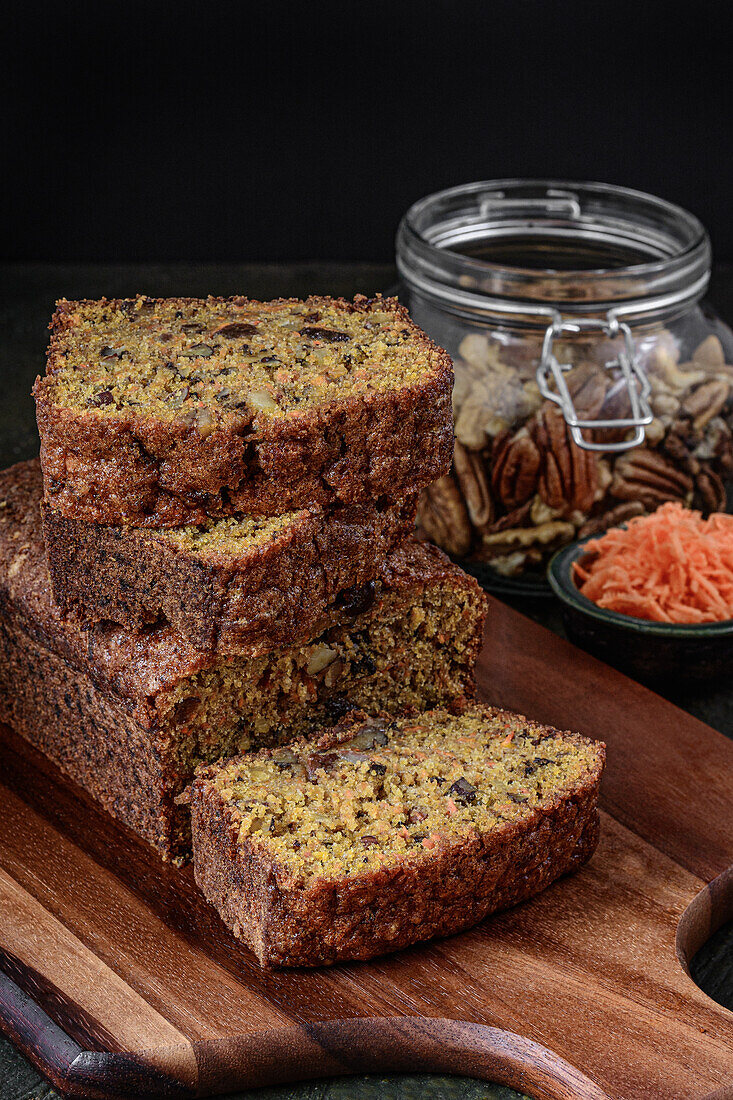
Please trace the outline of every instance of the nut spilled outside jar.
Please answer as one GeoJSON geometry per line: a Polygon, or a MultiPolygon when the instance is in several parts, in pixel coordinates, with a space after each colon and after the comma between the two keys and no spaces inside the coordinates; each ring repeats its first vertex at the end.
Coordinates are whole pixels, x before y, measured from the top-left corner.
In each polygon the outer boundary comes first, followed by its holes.
{"type": "Polygon", "coordinates": [[[703,226],[693,215],[660,199],[616,186],[565,182],[495,181],[467,185],[428,196],[409,209],[398,230],[397,257],[403,296],[416,322],[452,355],[455,368],[454,405],[455,449],[452,471],[422,494],[418,520],[427,535],[454,556],[486,564],[506,578],[544,569],[547,560],[558,547],[675,500],[707,512],[726,509],[726,484],[733,474],[733,332],[701,302],[710,274],[710,244],[703,226]]]}

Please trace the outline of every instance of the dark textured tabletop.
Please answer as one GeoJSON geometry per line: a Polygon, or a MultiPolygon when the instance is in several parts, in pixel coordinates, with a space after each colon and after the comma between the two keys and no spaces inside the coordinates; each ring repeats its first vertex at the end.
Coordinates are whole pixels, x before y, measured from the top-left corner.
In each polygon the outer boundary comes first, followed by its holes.
{"type": "MultiPolygon", "coordinates": [[[[158,296],[244,293],[258,299],[322,292],[350,296],[357,292],[372,293],[392,287],[396,278],[393,266],[363,263],[346,265],[319,263],[291,265],[171,264],[162,265],[110,264],[101,265],[7,264],[0,269],[0,468],[35,455],[38,445],[30,386],[43,368],[48,323],[57,297],[129,296],[138,292],[158,296]]],[[[247,1092],[245,1100],[343,1100],[452,1097],[473,1100],[518,1100],[519,1095],[511,1090],[461,1078],[392,1075],[342,1079],[247,1092]]],[[[733,685],[725,683],[692,687],[670,683],[662,689],[667,698],[733,738],[733,685]]],[[[733,922],[718,932],[695,959],[695,979],[710,995],[733,1010],[733,922]]],[[[9,1044],[0,1039],[0,1100],[53,1100],[57,1095],[9,1044]]],[[[733,268],[716,269],[708,297],[721,315],[733,324],[733,268]]],[[[561,634],[559,614],[551,601],[514,601],[516,608],[561,634]]]]}

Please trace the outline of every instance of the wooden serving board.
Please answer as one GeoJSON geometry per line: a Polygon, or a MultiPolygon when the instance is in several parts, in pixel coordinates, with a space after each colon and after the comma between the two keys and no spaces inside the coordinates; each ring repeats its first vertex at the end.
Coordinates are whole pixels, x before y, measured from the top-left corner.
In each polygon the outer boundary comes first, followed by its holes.
{"type": "Polygon", "coordinates": [[[710,1000],[689,978],[684,963],[733,910],[733,742],[492,599],[479,675],[482,697],[552,724],[607,740],[608,766],[602,793],[604,835],[591,864],[531,901],[488,920],[469,933],[373,961],[315,971],[261,972],[250,952],[232,938],[195,889],[191,871],[164,866],[152,851],[103,813],[5,727],[0,744],[0,1027],[58,1087],[82,1097],[202,1096],[242,1087],[352,1072],[433,1070],[482,1077],[512,1086],[541,1100],[707,1100],[733,1098],[733,1014],[710,1000]]]}

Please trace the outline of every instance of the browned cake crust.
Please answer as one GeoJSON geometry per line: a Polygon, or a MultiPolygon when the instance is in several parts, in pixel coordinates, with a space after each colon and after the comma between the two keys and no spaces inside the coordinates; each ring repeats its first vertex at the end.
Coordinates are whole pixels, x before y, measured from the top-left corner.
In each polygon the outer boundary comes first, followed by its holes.
{"type": "MultiPolygon", "coordinates": [[[[283,299],[286,305],[351,314],[389,314],[399,323],[420,367],[408,385],[355,392],[349,390],[279,420],[245,407],[231,412],[207,408],[205,421],[196,407],[178,416],[148,415],[143,392],[137,406],[75,407],[60,395],[56,377],[67,368],[68,336],[88,302],[59,302],[53,320],[46,375],[34,384],[47,503],[67,516],[92,522],[161,527],[203,522],[206,518],[237,513],[279,514],[310,505],[327,506],[382,498],[399,499],[444,475],[450,466],[453,434],[451,410],[452,366],[450,357],[419,330],[396,300],[358,296],[352,303],[342,299],[310,298],[304,303],[283,299]]],[[[231,306],[232,313],[250,306],[271,307],[277,303],[252,303],[242,297],[227,299],[175,299],[162,302],[183,312],[231,306]]],[[[100,309],[127,312],[133,323],[140,302],[155,312],[159,302],[143,298],[136,300],[101,300],[100,309]]]]}
{"type": "MultiPolygon", "coordinates": [[[[240,836],[240,819],[236,806],[223,798],[213,781],[222,768],[219,764],[200,769],[190,791],[196,883],[235,934],[247,941],[264,967],[313,966],[372,957],[436,937],[444,937],[472,927],[492,912],[512,906],[542,891],[558,877],[576,870],[591,857],[599,841],[600,827],[597,802],[606,749],[598,743],[596,763],[572,792],[555,796],[551,804],[491,832],[471,836],[461,845],[437,849],[437,853],[349,876],[322,876],[305,883],[293,881],[251,841],[240,836]]],[[[316,746],[321,752],[352,736],[351,717],[323,736],[316,746]]],[[[514,722],[528,723],[525,717],[487,707],[486,711],[514,722]]],[[[578,735],[566,734],[567,739],[587,746],[590,742],[578,735]]],[[[559,732],[549,727],[534,727],[550,738],[559,732]]]]}
{"type": "Polygon", "coordinates": [[[486,601],[477,585],[433,547],[410,543],[391,554],[377,582],[373,606],[361,615],[342,607],[319,637],[262,654],[225,658],[196,648],[168,626],[133,631],[103,623],[89,630],[63,617],[52,599],[42,540],[37,463],[21,463],[0,475],[0,717],[47,755],[109,811],[159,849],[163,857],[180,859],[189,852],[188,812],[174,803],[199,763],[255,745],[289,739],[357,705],[370,709],[377,699],[394,712],[472,695],[486,601]],[[439,624],[450,618],[454,644],[448,646],[439,624]]]}
{"type": "MultiPolygon", "coordinates": [[[[134,630],[148,623],[169,623],[195,647],[221,653],[252,652],[254,648],[268,649],[319,633],[327,620],[340,610],[367,611],[374,600],[375,581],[389,554],[414,526],[415,496],[405,502],[380,507],[370,502],[323,511],[313,508],[269,521],[274,528],[248,538],[228,537],[226,529],[219,540],[209,539],[204,545],[196,527],[183,532],[103,526],[68,518],[43,504],[43,529],[53,594],[63,614],[73,614],[87,624],[106,620],[134,630]]],[[[215,530],[235,521],[215,521],[215,530]]]]}

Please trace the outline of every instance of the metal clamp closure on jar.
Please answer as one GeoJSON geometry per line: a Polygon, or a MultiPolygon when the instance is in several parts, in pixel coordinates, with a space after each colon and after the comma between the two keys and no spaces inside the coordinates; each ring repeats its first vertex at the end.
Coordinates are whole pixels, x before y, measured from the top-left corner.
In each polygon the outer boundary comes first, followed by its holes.
{"type": "Polygon", "coordinates": [[[537,370],[537,382],[542,396],[558,405],[571,431],[572,438],[578,446],[588,450],[607,451],[624,451],[644,442],[646,425],[651,423],[653,416],[648,400],[651,390],[648,378],[640,368],[636,358],[631,330],[627,324],[620,321],[611,310],[605,320],[590,318],[564,321],[558,313],[545,332],[540,363],[537,370]],[[587,419],[579,417],[563,375],[572,369],[572,364],[559,364],[552,351],[555,338],[567,332],[576,333],[595,329],[612,338],[623,337],[623,346],[616,358],[606,362],[605,366],[608,371],[618,369],[621,373],[621,382],[628,395],[632,416],[623,418],[587,419]],[[585,437],[582,432],[618,428],[635,428],[633,436],[622,441],[597,443],[585,437]],[[551,388],[550,379],[554,381],[556,389],[551,388]]]}

